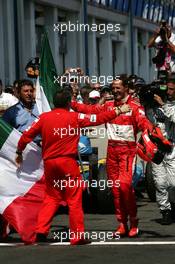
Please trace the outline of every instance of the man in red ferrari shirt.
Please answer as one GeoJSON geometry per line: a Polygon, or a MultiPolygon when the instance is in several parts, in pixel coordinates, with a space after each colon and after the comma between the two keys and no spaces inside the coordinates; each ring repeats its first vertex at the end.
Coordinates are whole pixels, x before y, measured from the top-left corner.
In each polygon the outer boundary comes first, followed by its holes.
{"type": "Polygon", "coordinates": [[[74,111],[80,111],[86,113],[97,113],[103,111],[109,111],[114,108],[112,107],[121,106],[126,103],[131,107],[131,111],[127,113],[124,113],[112,120],[106,124],[108,138],[107,161],[107,170],[108,178],[114,180],[120,180],[120,187],[113,186],[112,190],[114,199],[116,217],[120,224],[115,233],[116,235],[134,237],[138,235],[138,225],[137,210],[134,190],[132,186],[132,178],[135,167],[136,145],[136,136],[139,130],[152,129],[152,125],[145,116],[144,108],[133,98],[129,94],[129,89],[127,85],[128,79],[126,75],[122,75],[117,78],[119,79],[113,81],[112,86],[112,93],[114,97],[114,101],[107,101],[102,105],[98,104],[91,106],[75,103],[77,102],[72,102],[71,106],[74,111]],[[130,221],[130,229],[128,233],[128,216],[130,221]]]}
{"type": "Polygon", "coordinates": [[[80,234],[84,234],[84,217],[82,207],[82,188],[80,183],[81,179],[79,168],[76,161],[77,151],[80,134],[80,129],[87,126],[93,126],[102,124],[114,119],[117,115],[130,110],[129,105],[124,105],[120,108],[113,109],[109,112],[104,112],[99,114],[87,115],[74,112],[70,112],[71,96],[70,90],[64,89],[57,92],[54,98],[54,104],[56,108],[50,112],[44,113],[36,120],[28,130],[23,133],[18,143],[16,161],[17,166],[20,166],[22,159],[22,152],[28,143],[34,139],[36,135],[41,134],[42,138],[42,154],[44,162],[44,172],[46,179],[46,196],[43,202],[43,205],[38,218],[38,224],[36,230],[38,242],[46,240],[52,219],[59,206],[61,200],[65,200],[67,203],[69,208],[70,230],[72,235],[70,238],[70,242],[72,245],[88,243],[80,234]],[[64,180],[64,189],[60,186],[64,180]],[[69,184],[71,180],[71,187],[69,184]],[[53,185],[57,182],[56,186],[53,185]],[[72,182],[74,183],[72,187],[72,182]]]}

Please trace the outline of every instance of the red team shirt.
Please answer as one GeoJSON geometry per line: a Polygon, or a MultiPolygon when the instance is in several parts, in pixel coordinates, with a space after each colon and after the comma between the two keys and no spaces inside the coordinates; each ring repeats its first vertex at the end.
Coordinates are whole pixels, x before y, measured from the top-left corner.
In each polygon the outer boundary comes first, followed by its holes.
{"type": "MultiPolygon", "coordinates": [[[[106,125],[109,142],[117,143],[125,145],[136,145],[136,136],[139,130],[143,131],[148,128],[152,131],[152,125],[146,117],[145,114],[144,108],[134,99],[130,96],[128,96],[128,98],[126,102],[125,103],[129,105],[131,107],[131,111],[126,113],[121,114],[112,120],[108,121],[106,125]]],[[[98,113],[102,111],[109,111],[115,107],[124,104],[121,102],[109,101],[102,105],[97,104],[95,105],[90,105],[80,104],[76,102],[72,102],[71,105],[72,109],[75,111],[86,113],[98,113]]]]}
{"type": "Polygon", "coordinates": [[[28,143],[32,141],[36,136],[37,134],[41,134],[42,138],[42,150],[43,160],[45,160],[63,156],[76,156],[80,134],[80,128],[99,125],[107,122],[115,118],[116,114],[115,110],[99,113],[101,114],[85,114],[73,112],[69,112],[69,110],[58,108],[49,112],[41,114],[38,119],[36,119],[32,126],[25,131],[21,137],[18,143],[18,150],[23,151],[28,143]]]}

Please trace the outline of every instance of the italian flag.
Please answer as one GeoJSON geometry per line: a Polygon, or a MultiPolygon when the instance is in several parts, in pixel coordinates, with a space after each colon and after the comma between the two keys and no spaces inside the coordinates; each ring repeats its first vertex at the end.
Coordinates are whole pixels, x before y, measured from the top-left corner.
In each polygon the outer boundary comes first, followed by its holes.
{"type": "MultiPolygon", "coordinates": [[[[44,197],[43,165],[41,155],[41,150],[35,143],[28,144],[23,154],[24,161],[19,171],[15,164],[15,160],[17,144],[21,135],[18,131],[12,128],[1,119],[0,120],[0,215],[2,215],[3,223],[3,227],[5,220],[14,227],[21,237],[21,239],[27,243],[33,242],[35,238],[35,232],[38,214],[44,197]]],[[[40,78],[38,78],[36,88],[36,102],[40,113],[50,111],[53,105],[53,96],[57,89],[59,89],[59,85],[54,83],[54,76],[56,76],[56,70],[49,43],[46,31],[45,31],[42,46],[40,64],[40,78]]],[[[2,233],[2,227],[0,227],[0,233],[2,233]]]]}
{"type": "Polygon", "coordinates": [[[36,103],[40,114],[44,112],[48,112],[49,111],[54,107],[53,104],[53,99],[54,95],[59,88],[60,90],[60,87],[57,81],[56,82],[57,76],[58,78],[57,73],[55,65],[50,46],[48,38],[46,31],[44,33],[42,44],[41,54],[40,61],[40,73],[36,83],[36,103]]]}
{"type": "Polygon", "coordinates": [[[41,154],[41,149],[33,142],[27,145],[23,155],[23,163],[20,169],[17,169],[15,164],[16,148],[19,139],[21,135],[17,130],[12,128],[6,123],[1,119],[0,120],[0,191],[0,213],[4,218],[6,220],[14,227],[21,237],[21,239],[27,243],[33,242],[35,238],[35,229],[38,215],[44,195],[43,164],[41,154]]]}

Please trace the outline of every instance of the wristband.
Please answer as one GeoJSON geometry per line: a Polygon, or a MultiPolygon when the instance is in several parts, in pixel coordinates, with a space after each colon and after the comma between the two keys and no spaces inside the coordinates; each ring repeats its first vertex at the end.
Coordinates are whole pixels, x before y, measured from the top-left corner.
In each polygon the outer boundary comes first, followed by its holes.
{"type": "Polygon", "coordinates": [[[16,152],[17,155],[22,155],[22,151],[18,150],[16,152]]]}

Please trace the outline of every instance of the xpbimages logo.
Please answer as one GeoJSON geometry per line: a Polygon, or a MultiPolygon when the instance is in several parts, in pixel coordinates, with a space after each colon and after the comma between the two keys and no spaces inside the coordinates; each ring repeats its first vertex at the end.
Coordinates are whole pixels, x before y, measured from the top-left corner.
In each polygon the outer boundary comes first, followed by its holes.
{"type": "Polygon", "coordinates": [[[114,188],[112,187],[119,188],[120,186],[120,180],[116,180],[114,181],[109,179],[107,180],[98,180],[92,179],[91,181],[87,180],[79,179],[72,179],[69,177],[67,176],[71,176],[71,172],[69,175],[66,175],[67,179],[63,179],[53,180],[53,184],[54,188],[58,188],[61,190],[68,187],[71,188],[79,187],[84,188],[97,188],[101,191],[105,190],[107,188],[114,188]]]}
{"type": "MultiPolygon", "coordinates": [[[[62,128],[56,127],[53,128],[53,135],[56,136],[60,137],[61,139],[65,137],[66,136],[85,135],[91,137],[106,138],[110,138],[114,135],[112,134],[115,133],[115,135],[120,135],[118,134],[122,133],[117,125],[114,127],[108,127],[108,129],[107,129],[104,127],[100,127],[98,128],[94,127],[93,129],[89,130],[86,129],[88,128],[78,128],[80,127],[75,128],[70,126],[62,128]]],[[[97,118],[97,115],[94,114],[90,115],[80,114],[79,117],[81,119],[85,119],[90,118],[88,119],[92,122],[96,122],[97,118]]]]}
{"type": "Polygon", "coordinates": [[[111,240],[113,239],[118,240],[120,239],[120,235],[111,231],[105,232],[106,231],[101,231],[97,232],[95,231],[87,232],[89,231],[82,232],[78,231],[76,232],[72,232],[69,230],[68,232],[64,231],[65,232],[54,232],[53,235],[55,237],[53,237],[55,241],[58,241],[62,243],[67,241],[70,240],[77,240],[81,238],[82,239],[87,239],[92,241],[93,240],[98,240],[101,242],[106,242],[107,240],[111,240]]]}
{"type": "Polygon", "coordinates": [[[72,72],[67,74],[68,75],[58,76],[54,76],[54,81],[53,79],[54,84],[57,83],[61,85],[62,86],[64,84],[74,83],[75,79],[77,80],[75,81],[81,84],[92,83],[92,84],[99,83],[101,84],[99,85],[105,85],[106,83],[110,84],[111,83],[115,80],[118,80],[118,75],[114,77],[112,75],[106,76],[105,75],[95,76],[96,75],[88,76],[87,75],[85,76],[77,75],[77,71],[76,69],[72,69],[72,72]]]}
{"type": "Polygon", "coordinates": [[[117,32],[121,30],[120,25],[121,24],[115,24],[109,23],[107,24],[103,23],[95,24],[97,23],[87,24],[79,23],[79,21],[76,21],[76,23],[71,23],[71,21],[67,21],[69,22],[61,22],[53,25],[53,29],[55,32],[59,32],[61,34],[68,31],[71,32],[86,32],[84,31],[93,32],[99,32],[99,34],[103,34],[103,35],[107,33],[108,32],[117,32]]]}

